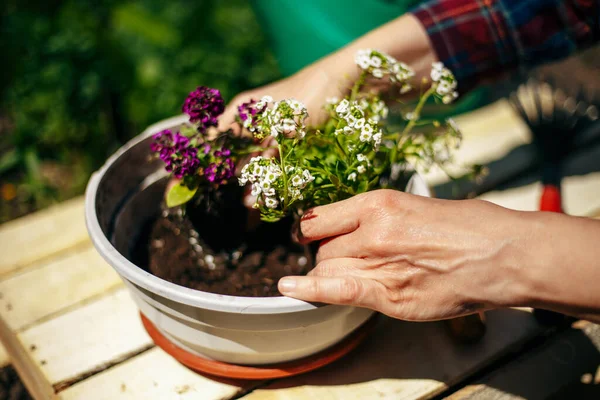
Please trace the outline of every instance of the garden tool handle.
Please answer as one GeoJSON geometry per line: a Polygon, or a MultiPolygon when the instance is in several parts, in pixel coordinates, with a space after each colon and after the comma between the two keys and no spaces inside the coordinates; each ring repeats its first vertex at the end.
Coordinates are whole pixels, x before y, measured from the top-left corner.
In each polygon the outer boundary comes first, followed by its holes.
{"type": "Polygon", "coordinates": [[[562,204],[562,198],[561,193],[559,187],[553,184],[544,184],[542,194],[540,200],[540,204],[539,211],[545,211],[563,213],[562,204]]]}
{"type": "MultiPolygon", "coordinates": [[[[542,194],[540,200],[540,205],[539,210],[542,211],[564,213],[562,206],[562,199],[560,187],[554,184],[544,184],[542,194]]],[[[554,325],[560,325],[572,323],[572,318],[556,312],[539,309],[534,309],[534,315],[536,316],[537,320],[545,324],[554,325]]]]}

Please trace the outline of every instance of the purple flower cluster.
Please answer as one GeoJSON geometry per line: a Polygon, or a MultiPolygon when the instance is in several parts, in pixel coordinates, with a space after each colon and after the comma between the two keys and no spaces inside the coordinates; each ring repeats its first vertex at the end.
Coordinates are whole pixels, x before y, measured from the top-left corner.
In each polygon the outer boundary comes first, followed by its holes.
{"type": "Polygon", "coordinates": [[[204,170],[204,175],[209,182],[220,184],[225,183],[229,179],[233,177],[235,172],[235,165],[231,157],[231,150],[223,148],[214,152],[215,162],[210,163],[204,170]]]}
{"type": "Polygon", "coordinates": [[[219,90],[202,86],[198,86],[196,90],[190,92],[182,107],[182,111],[190,116],[190,123],[198,124],[197,128],[200,133],[204,133],[209,127],[218,125],[218,117],[223,113],[225,106],[224,101],[219,90]]]}
{"type": "Polygon", "coordinates": [[[252,131],[256,128],[257,124],[256,115],[261,113],[265,111],[267,104],[265,103],[260,109],[256,107],[257,101],[253,99],[242,104],[238,106],[238,115],[240,122],[243,127],[252,131]]]}
{"type": "Polygon", "coordinates": [[[174,135],[172,131],[167,129],[152,136],[154,140],[151,144],[151,150],[157,153],[162,161],[166,164],[165,171],[172,172],[175,177],[180,179],[187,175],[191,175],[195,174],[200,166],[200,161],[197,156],[199,150],[192,146],[189,139],[177,132],[174,135]]]}

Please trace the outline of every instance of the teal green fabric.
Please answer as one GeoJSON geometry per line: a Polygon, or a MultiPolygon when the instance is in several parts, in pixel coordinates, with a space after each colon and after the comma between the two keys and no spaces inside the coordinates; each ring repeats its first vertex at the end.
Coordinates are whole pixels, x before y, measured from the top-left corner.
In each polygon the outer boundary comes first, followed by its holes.
{"type": "Polygon", "coordinates": [[[271,42],[282,72],[286,75],[290,75],[316,60],[331,53],[371,30],[405,13],[413,6],[419,3],[419,0],[401,0],[395,1],[373,0],[253,0],[253,4],[259,18],[271,42]]]}
{"type": "MultiPolygon", "coordinates": [[[[322,57],[333,52],[373,29],[405,13],[421,0],[251,0],[261,24],[270,41],[276,58],[284,75],[290,75],[322,57]]],[[[487,90],[481,89],[464,96],[448,114],[458,114],[477,107],[486,102],[487,90]]]]}

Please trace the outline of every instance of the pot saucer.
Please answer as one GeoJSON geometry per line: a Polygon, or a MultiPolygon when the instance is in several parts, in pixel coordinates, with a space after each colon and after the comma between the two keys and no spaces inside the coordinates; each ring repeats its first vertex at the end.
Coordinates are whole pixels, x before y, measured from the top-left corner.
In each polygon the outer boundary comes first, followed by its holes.
{"type": "Polygon", "coordinates": [[[375,314],[353,332],[337,344],[316,354],[297,360],[277,364],[253,366],[230,364],[201,357],[183,349],[170,342],[153,324],[150,320],[140,313],[143,325],[154,343],[185,366],[197,372],[221,377],[252,380],[280,378],[292,376],[311,371],[332,363],[347,354],[358,346],[368,335],[376,325],[378,314],[375,314]]]}

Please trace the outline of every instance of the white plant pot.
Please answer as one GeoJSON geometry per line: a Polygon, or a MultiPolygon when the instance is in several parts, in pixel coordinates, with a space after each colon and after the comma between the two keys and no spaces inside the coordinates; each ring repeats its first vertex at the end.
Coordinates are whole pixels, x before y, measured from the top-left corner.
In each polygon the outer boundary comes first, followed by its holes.
{"type": "MultiPolygon", "coordinates": [[[[337,343],[360,326],[374,313],[370,310],[357,307],[314,304],[286,297],[255,298],[231,296],[208,293],[176,285],[151,274],[130,261],[130,253],[140,231],[146,222],[157,215],[167,179],[161,161],[152,159],[149,147],[152,134],[167,128],[175,128],[188,121],[185,115],[157,123],[119,149],[90,180],[86,192],[85,216],[88,230],[93,244],[106,261],[119,273],[141,311],[167,339],[185,350],[202,357],[234,364],[261,365],[290,361],[312,355],[337,343]]],[[[430,196],[428,187],[419,175],[414,175],[406,188],[408,192],[425,196],[430,196]]]]}

